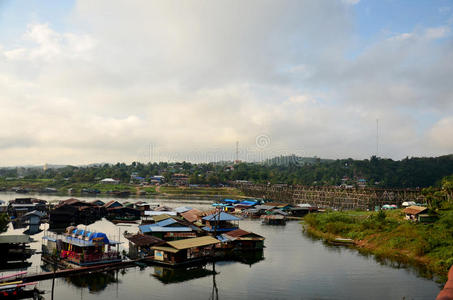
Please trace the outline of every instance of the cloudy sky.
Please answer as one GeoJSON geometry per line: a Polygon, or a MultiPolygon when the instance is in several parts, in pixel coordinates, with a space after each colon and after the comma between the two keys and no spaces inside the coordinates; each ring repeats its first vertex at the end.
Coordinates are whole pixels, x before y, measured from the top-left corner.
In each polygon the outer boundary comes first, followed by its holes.
{"type": "Polygon", "coordinates": [[[453,1],[341,0],[270,1],[265,0],[227,1],[80,0],[70,1],[24,0],[0,0],[0,166],[52,163],[84,164],[98,162],[176,160],[205,161],[235,158],[235,142],[239,140],[240,158],[249,160],[280,154],[292,154],[333,158],[367,158],[374,154],[395,159],[413,156],[432,156],[453,153],[453,1]],[[377,119],[379,140],[377,149],[376,137],[377,119]]]}

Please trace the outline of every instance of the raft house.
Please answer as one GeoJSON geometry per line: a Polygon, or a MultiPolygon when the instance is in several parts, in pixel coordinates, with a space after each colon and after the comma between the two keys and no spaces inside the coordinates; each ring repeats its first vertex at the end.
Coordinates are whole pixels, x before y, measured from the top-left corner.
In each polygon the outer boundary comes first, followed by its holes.
{"type": "Polygon", "coordinates": [[[220,241],[210,236],[199,237],[168,242],[160,246],[155,246],[151,248],[154,252],[153,262],[174,266],[202,261],[213,256],[213,252],[215,245],[220,243],[220,241]]]}
{"type": "Polygon", "coordinates": [[[203,230],[209,233],[213,233],[217,232],[218,233],[231,231],[239,229],[239,222],[242,218],[237,217],[221,211],[221,212],[216,213],[206,216],[201,219],[203,225],[202,230],[203,230]]]}
{"type": "Polygon", "coordinates": [[[67,228],[66,233],[61,235],[48,232],[44,233],[42,248],[44,257],[51,255],[55,253],[64,261],[68,263],[80,266],[87,266],[91,265],[113,263],[122,261],[119,251],[119,246],[120,242],[109,239],[105,233],[75,228],[71,226],[67,228]],[[116,251],[111,247],[116,247],[116,251]]]}

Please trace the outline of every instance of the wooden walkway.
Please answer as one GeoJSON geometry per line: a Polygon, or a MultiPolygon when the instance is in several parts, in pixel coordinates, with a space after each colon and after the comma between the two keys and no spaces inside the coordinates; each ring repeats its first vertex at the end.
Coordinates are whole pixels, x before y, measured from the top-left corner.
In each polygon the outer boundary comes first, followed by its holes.
{"type": "Polygon", "coordinates": [[[116,263],[106,264],[84,267],[74,268],[70,269],[58,270],[54,273],[55,272],[43,272],[36,274],[30,274],[20,278],[25,282],[39,281],[44,280],[51,279],[55,276],[56,278],[84,274],[88,273],[101,272],[137,266],[136,263],[142,261],[142,259],[138,259],[134,260],[126,261],[116,263]]]}

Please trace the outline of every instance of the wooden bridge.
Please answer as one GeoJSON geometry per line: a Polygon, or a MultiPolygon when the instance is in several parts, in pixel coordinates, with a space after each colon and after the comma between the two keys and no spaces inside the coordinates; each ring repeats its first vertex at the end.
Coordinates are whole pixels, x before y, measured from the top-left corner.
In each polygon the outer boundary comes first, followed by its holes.
{"type": "Polygon", "coordinates": [[[306,203],[323,208],[344,209],[360,209],[364,210],[368,209],[373,210],[376,205],[381,206],[385,204],[395,204],[399,206],[406,201],[413,201],[417,203],[426,203],[425,198],[419,189],[383,189],[361,188],[342,188],[334,186],[324,187],[313,187],[294,185],[296,186],[284,185],[276,185],[242,184],[237,187],[247,196],[268,199],[274,201],[285,202],[293,204],[306,203]]]}

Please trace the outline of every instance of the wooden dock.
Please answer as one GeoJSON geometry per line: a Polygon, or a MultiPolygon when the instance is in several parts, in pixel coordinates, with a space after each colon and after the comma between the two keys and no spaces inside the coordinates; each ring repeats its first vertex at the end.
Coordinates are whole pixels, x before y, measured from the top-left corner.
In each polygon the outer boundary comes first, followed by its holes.
{"type": "Polygon", "coordinates": [[[36,274],[32,274],[26,275],[21,278],[24,282],[39,281],[43,280],[52,279],[55,275],[55,278],[62,277],[84,274],[88,273],[101,272],[137,266],[136,263],[142,261],[142,259],[135,259],[137,260],[132,260],[114,263],[97,265],[93,266],[83,267],[74,268],[61,270],[57,270],[54,272],[43,272],[36,274]]]}

